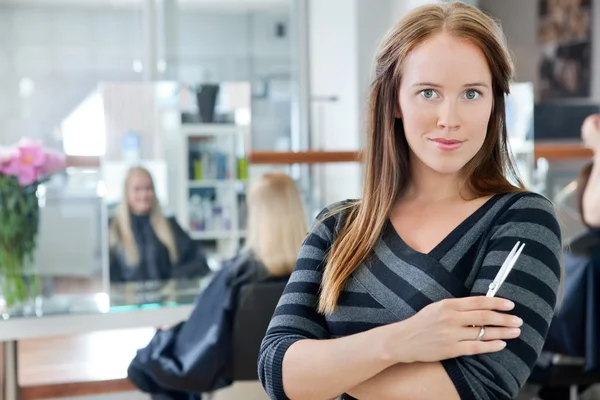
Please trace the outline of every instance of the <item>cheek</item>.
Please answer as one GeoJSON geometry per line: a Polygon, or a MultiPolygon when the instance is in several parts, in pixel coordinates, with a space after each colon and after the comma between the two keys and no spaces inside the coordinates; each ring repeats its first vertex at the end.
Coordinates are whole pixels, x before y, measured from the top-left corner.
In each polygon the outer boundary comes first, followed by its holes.
{"type": "Polygon", "coordinates": [[[437,119],[435,109],[422,104],[417,104],[413,101],[408,100],[404,100],[402,110],[402,120],[407,140],[411,138],[416,138],[425,134],[429,133],[437,127],[437,119]]]}
{"type": "Polygon", "coordinates": [[[144,191],[136,191],[133,197],[133,200],[138,203],[142,203],[146,201],[145,200],[146,196],[144,191]]]}
{"type": "Polygon", "coordinates": [[[470,135],[475,141],[483,143],[487,134],[490,117],[490,112],[486,113],[486,110],[482,110],[481,112],[476,112],[470,113],[468,119],[464,122],[467,122],[470,129],[470,135]]]}

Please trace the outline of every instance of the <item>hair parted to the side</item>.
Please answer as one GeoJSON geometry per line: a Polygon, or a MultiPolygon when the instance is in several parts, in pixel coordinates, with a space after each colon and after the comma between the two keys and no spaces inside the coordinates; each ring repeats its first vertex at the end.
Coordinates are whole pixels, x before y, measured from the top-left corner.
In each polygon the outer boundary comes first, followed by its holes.
{"type": "MultiPolygon", "coordinates": [[[[131,213],[127,199],[127,193],[131,178],[135,174],[141,173],[146,175],[149,179],[154,191],[154,182],[151,174],[147,169],[139,166],[136,166],[129,169],[124,180],[123,193],[123,198],[116,208],[115,215],[110,227],[109,236],[109,244],[111,248],[115,248],[120,245],[122,246],[127,266],[132,267],[137,266],[140,260],[139,250],[131,226],[131,213]]],[[[162,212],[158,199],[156,199],[149,213],[150,223],[155,233],[159,240],[168,250],[170,261],[174,266],[179,260],[179,256],[173,232],[169,223],[162,212]]]]}
{"type": "Polygon", "coordinates": [[[347,279],[367,258],[380,236],[393,204],[408,189],[410,176],[409,150],[401,120],[396,119],[403,61],[412,50],[436,34],[444,33],[472,42],[482,51],[486,58],[492,75],[493,107],[484,144],[476,156],[465,165],[461,171],[465,191],[476,198],[492,194],[522,191],[524,187],[516,172],[508,148],[505,121],[505,96],[509,92],[514,73],[514,66],[501,28],[494,20],[476,7],[457,2],[422,6],[415,9],[398,22],[384,39],[376,56],[375,75],[372,85],[369,100],[366,148],[364,153],[365,175],[362,199],[333,211],[329,214],[346,211],[347,217],[331,248],[324,272],[318,307],[319,312],[329,314],[333,312],[347,279]],[[509,177],[517,184],[511,184],[509,177]]]}
{"type": "Polygon", "coordinates": [[[286,174],[277,172],[263,174],[251,187],[248,194],[248,223],[245,249],[253,252],[255,257],[263,264],[271,276],[283,276],[290,275],[296,262],[300,248],[307,234],[306,216],[300,193],[294,180],[286,174]]]}

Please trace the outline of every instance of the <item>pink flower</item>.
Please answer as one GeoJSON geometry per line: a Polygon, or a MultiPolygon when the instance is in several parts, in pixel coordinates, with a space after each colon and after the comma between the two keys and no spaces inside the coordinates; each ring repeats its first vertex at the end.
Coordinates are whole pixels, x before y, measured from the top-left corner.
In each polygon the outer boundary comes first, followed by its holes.
{"type": "Polygon", "coordinates": [[[45,177],[62,169],[66,166],[66,159],[63,154],[50,150],[45,150],[42,145],[41,141],[34,140],[27,138],[23,138],[15,146],[8,148],[0,147],[0,174],[16,176],[21,186],[28,186],[45,177]]]}
{"type": "Polygon", "coordinates": [[[41,169],[45,162],[45,156],[42,147],[41,142],[24,138],[16,146],[17,153],[6,163],[0,167],[0,173],[17,176],[20,185],[25,186],[29,185],[37,181],[41,174],[41,169]]]}
{"type": "Polygon", "coordinates": [[[8,147],[0,146],[0,166],[4,165],[11,161],[12,159],[18,155],[18,152],[16,148],[12,147],[8,147]]]}
{"type": "Polygon", "coordinates": [[[49,175],[59,171],[65,168],[66,164],[66,157],[61,153],[56,152],[48,149],[45,153],[45,159],[44,163],[42,167],[42,175],[49,175]]]}

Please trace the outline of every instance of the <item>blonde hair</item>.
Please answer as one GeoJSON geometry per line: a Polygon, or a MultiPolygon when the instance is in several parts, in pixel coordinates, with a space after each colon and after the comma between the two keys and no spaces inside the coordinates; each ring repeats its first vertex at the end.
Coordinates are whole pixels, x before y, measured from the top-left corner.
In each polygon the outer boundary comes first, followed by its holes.
{"type": "Polygon", "coordinates": [[[245,249],[253,252],[256,258],[264,265],[271,276],[283,276],[291,274],[297,259],[301,245],[307,234],[307,228],[303,204],[296,184],[289,176],[283,173],[273,172],[264,175],[252,185],[248,195],[248,225],[245,249]]]}
{"type": "MultiPolygon", "coordinates": [[[[114,249],[121,244],[124,252],[126,264],[129,266],[136,266],[140,261],[139,250],[131,228],[131,212],[128,203],[127,195],[131,177],[136,174],[145,174],[150,181],[152,190],[155,191],[154,181],[149,171],[141,166],[131,167],[127,173],[124,181],[123,194],[123,198],[116,208],[115,215],[110,227],[109,241],[110,247],[114,249]]],[[[155,196],[155,200],[150,211],[149,215],[151,227],[161,243],[167,248],[170,260],[172,264],[176,264],[179,260],[179,256],[174,236],[169,223],[162,213],[160,205],[155,196]]]]}
{"type": "Polygon", "coordinates": [[[331,214],[348,209],[348,215],[332,246],[322,281],[318,310],[325,314],[333,312],[347,279],[367,258],[380,236],[393,204],[407,190],[410,180],[409,149],[401,120],[396,119],[403,61],[413,49],[436,34],[444,32],[475,44],[484,53],[492,75],[493,108],[488,125],[488,131],[481,149],[462,169],[461,174],[466,192],[477,198],[485,195],[523,191],[524,187],[515,171],[507,145],[507,136],[505,120],[505,95],[509,93],[514,67],[501,29],[495,21],[477,8],[458,2],[421,6],[408,14],[393,27],[384,40],[376,57],[375,76],[370,95],[365,158],[365,178],[362,199],[332,211],[331,214]],[[507,176],[511,177],[518,185],[511,184],[507,176]]]}

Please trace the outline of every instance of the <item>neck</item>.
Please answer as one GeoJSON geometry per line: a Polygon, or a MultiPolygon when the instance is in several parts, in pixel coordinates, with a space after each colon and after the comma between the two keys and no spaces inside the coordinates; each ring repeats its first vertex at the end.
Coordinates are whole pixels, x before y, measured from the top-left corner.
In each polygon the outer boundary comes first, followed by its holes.
{"type": "Polygon", "coordinates": [[[430,168],[413,156],[411,163],[411,173],[412,171],[411,182],[406,197],[421,202],[434,202],[461,199],[461,193],[459,173],[451,174],[442,174],[430,168]]]}

